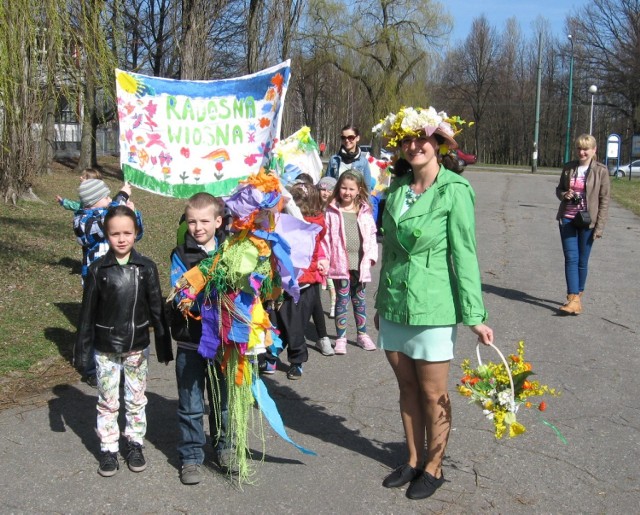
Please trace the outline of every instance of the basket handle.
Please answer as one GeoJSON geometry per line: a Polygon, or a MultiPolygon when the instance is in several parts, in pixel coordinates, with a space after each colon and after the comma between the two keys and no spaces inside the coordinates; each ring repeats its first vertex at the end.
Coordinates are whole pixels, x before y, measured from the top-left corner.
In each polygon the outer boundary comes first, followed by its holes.
{"type": "MultiPolygon", "coordinates": [[[[493,344],[489,343],[488,345],[498,354],[502,361],[505,366],[506,371],[509,378],[511,389],[511,400],[510,398],[511,406],[511,411],[515,413],[515,390],[512,376],[509,365],[506,359],[501,351],[493,344]]],[[[476,349],[477,359],[479,365],[483,365],[480,353],[480,348],[481,344],[477,342],[476,349]]]]}

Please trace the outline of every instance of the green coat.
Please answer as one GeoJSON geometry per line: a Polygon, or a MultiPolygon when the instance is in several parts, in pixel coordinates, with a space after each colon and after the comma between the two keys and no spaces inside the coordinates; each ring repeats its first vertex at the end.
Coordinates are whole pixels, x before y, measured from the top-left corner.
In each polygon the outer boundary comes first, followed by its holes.
{"type": "Polygon", "coordinates": [[[451,325],[462,322],[466,325],[474,325],[485,322],[487,316],[482,299],[480,273],[476,253],[474,206],[475,194],[467,180],[441,166],[435,182],[404,215],[400,215],[411,180],[411,174],[395,180],[389,188],[382,226],[384,236],[382,262],[376,305],[379,315],[388,320],[401,324],[438,326],[451,325]]]}

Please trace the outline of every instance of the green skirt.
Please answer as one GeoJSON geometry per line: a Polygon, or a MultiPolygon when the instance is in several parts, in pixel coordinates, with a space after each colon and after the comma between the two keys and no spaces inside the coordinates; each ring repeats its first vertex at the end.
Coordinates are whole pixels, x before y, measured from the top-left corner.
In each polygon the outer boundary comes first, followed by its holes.
{"type": "Polygon", "coordinates": [[[457,334],[457,325],[442,326],[408,325],[395,323],[380,317],[379,322],[378,347],[383,350],[400,352],[411,358],[434,362],[448,361],[453,359],[457,334]]]}

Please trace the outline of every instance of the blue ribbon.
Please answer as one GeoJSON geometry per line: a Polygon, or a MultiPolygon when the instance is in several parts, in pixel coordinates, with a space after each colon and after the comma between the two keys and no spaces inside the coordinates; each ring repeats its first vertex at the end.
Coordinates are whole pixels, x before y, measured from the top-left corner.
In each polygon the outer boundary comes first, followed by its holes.
{"type": "Polygon", "coordinates": [[[259,376],[254,376],[251,388],[255,399],[260,409],[272,428],[281,438],[294,446],[304,454],[316,456],[315,452],[297,444],[288,436],[281,417],[274,401],[269,395],[265,384],[259,376]]]}

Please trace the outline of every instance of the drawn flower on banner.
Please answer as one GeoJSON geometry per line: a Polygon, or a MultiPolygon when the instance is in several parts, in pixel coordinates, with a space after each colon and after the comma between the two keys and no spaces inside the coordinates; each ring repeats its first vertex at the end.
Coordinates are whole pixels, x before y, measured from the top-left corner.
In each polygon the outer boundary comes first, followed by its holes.
{"type": "Polygon", "coordinates": [[[279,95],[283,94],[282,93],[284,82],[284,77],[282,74],[278,73],[271,79],[271,82],[276,88],[279,95]]]}
{"type": "MultiPolygon", "coordinates": [[[[531,400],[535,397],[541,397],[547,394],[553,396],[560,395],[556,390],[535,380],[529,380],[530,376],[534,374],[531,363],[525,360],[525,342],[521,340],[518,344],[517,354],[510,355],[507,360],[513,381],[513,403],[511,385],[505,364],[501,362],[497,363],[488,362],[475,368],[471,368],[469,359],[463,360],[461,367],[464,374],[456,388],[460,394],[469,398],[470,403],[475,403],[481,407],[486,418],[493,420],[495,436],[498,440],[503,437],[507,431],[510,438],[518,436],[526,431],[525,426],[517,420],[516,415],[520,407],[529,408],[536,407],[539,411],[544,411],[547,405],[544,401],[537,403],[531,400]]],[[[561,440],[566,443],[565,438],[557,428],[546,420],[542,419],[543,423],[552,429],[561,440]]]]}

